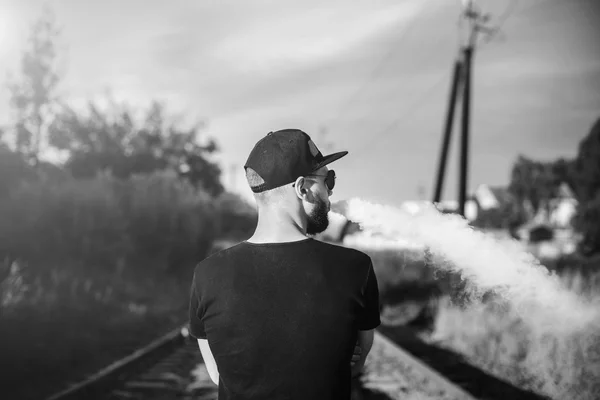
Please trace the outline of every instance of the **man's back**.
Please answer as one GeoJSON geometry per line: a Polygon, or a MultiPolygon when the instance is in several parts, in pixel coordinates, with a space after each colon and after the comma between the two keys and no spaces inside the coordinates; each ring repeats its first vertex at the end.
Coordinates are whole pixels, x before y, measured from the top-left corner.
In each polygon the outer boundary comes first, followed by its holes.
{"type": "Polygon", "coordinates": [[[365,253],[308,238],[297,242],[256,244],[244,242],[210,256],[196,266],[190,304],[190,326],[193,337],[207,339],[219,369],[219,399],[350,399],[350,362],[358,330],[374,329],[379,324],[378,289],[370,258],[365,253]]]}

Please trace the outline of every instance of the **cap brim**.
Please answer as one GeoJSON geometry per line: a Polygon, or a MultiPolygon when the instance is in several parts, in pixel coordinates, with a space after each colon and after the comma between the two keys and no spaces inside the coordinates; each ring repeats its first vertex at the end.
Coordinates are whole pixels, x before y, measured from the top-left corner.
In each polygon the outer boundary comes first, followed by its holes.
{"type": "Polygon", "coordinates": [[[316,170],[326,165],[343,157],[348,154],[348,151],[340,151],[342,152],[338,152],[325,156],[324,157],[322,161],[318,163],[314,169],[316,170]]]}

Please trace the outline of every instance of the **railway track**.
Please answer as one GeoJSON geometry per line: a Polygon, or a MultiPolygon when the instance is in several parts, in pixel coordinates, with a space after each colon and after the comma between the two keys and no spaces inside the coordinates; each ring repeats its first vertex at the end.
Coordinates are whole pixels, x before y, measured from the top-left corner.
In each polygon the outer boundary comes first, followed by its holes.
{"type": "MultiPolygon", "coordinates": [[[[412,398],[438,400],[467,400],[484,399],[539,400],[544,398],[514,387],[467,364],[457,355],[422,342],[405,328],[382,326],[378,331],[362,377],[353,381],[352,400],[384,400],[412,398]]],[[[217,400],[217,388],[211,381],[205,368],[196,342],[187,333],[186,327],[176,329],[145,347],[116,362],[85,380],[47,398],[46,400],[72,400],[76,399],[97,400],[161,400],[166,399],[217,400]]]]}
{"type": "Polygon", "coordinates": [[[459,388],[473,398],[481,400],[549,400],[551,399],[516,387],[469,364],[458,354],[426,343],[408,329],[401,326],[382,326],[377,330],[406,353],[408,357],[412,357],[420,363],[425,368],[430,370],[429,374],[441,376],[451,384],[459,388]]]}
{"type": "Polygon", "coordinates": [[[145,371],[151,371],[166,360],[180,353],[185,344],[185,337],[182,333],[182,328],[177,328],[154,341],[148,345],[115,362],[98,372],[81,381],[71,385],[62,391],[45,399],[48,400],[82,400],[109,399],[114,389],[136,380],[139,375],[145,371]]]}

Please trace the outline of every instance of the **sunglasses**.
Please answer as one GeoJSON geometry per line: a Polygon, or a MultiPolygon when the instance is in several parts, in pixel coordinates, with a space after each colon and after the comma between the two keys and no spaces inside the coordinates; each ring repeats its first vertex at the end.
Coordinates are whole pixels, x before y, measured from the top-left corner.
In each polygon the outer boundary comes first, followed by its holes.
{"type": "Polygon", "coordinates": [[[333,190],[335,183],[336,176],[334,170],[329,170],[326,175],[325,175],[310,174],[306,176],[314,176],[325,177],[325,183],[326,185],[329,190],[333,190]]]}
{"type": "MultiPolygon", "coordinates": [[[[311,174],[305,175],[308,176],[325,177],[325,183],[327,187],[329,190],[333,190],[333,189],[335,185],[335,178],[336,180],[335,171],[330,169],[326,175],[311,174]]],[[[291,185],[295,187],[295,183],[291,185]]]]}

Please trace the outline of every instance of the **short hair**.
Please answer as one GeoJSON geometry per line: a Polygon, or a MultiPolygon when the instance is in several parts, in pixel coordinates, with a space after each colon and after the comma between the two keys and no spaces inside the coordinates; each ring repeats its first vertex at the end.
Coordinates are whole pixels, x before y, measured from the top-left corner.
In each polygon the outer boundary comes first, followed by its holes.
{"type": "MultiPolygon", "coordinates": [[[[257,193],[253,193],[256,201],[262,205],[273,205],[278,203],[284,196],[286,188],[286,185],[275,188],[257,193]]],[[[246,168],[246,178],[250,188],[256,187],[264,183],[264,180],[256,171],[251,168],[246,168]]]]}
{"type": "Polygon", "coordinates": [[[246,171],[246,178],[248,183],[251,188],[256,187],[264,183],[264,179],[254,170],[253,169],[248,167],[245,171],[246,171]]]}

